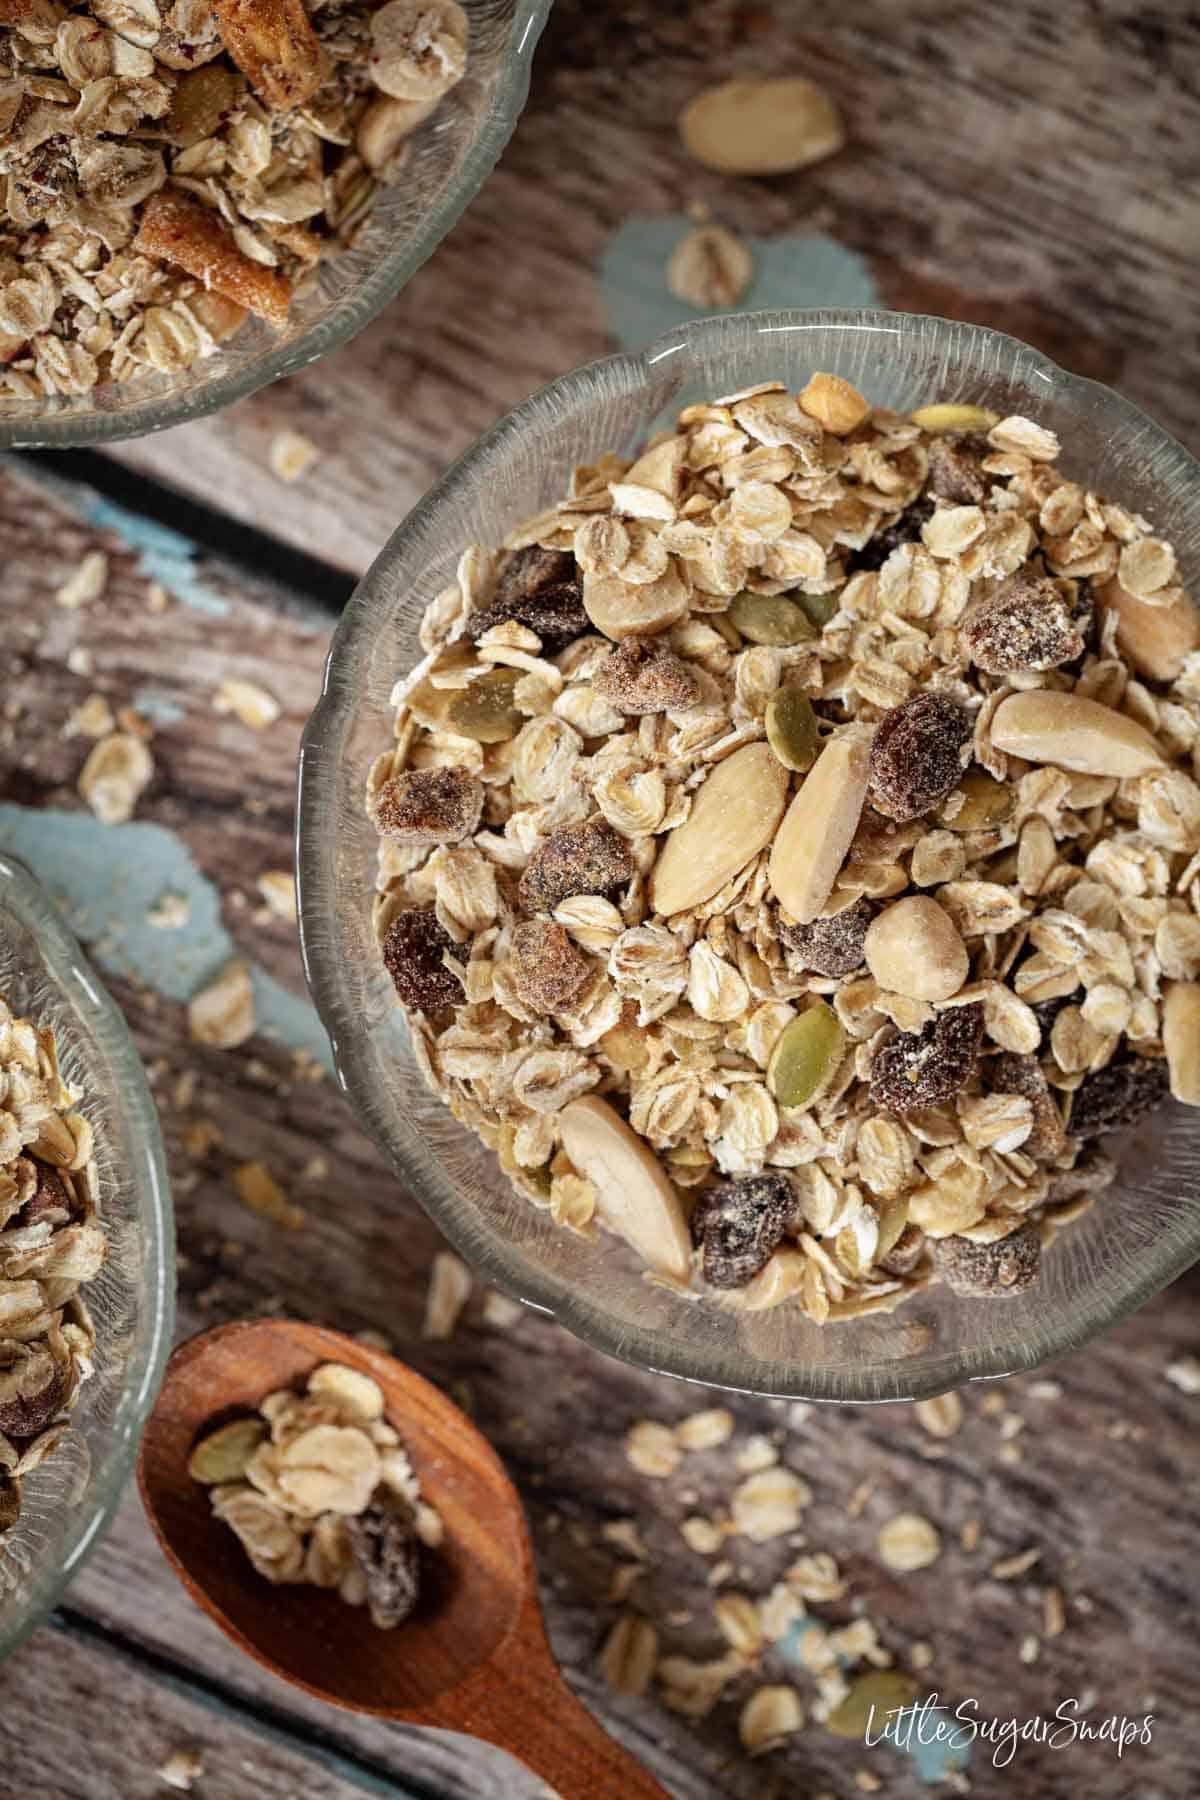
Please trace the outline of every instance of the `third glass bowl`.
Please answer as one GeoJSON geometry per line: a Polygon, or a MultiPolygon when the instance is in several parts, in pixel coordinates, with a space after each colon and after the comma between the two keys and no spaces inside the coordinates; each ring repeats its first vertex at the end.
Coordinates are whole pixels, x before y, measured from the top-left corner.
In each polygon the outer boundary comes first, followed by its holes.
{"type": "Polygon", "coordinates": [[[29,402],[0,399],[0,448],[75,446],[144,435],[213,412],[339,348],[370,322],[432,254],[482,186],[512,134],[528,93],[532,56],[553,0],[460,0],[469,19],[468,71],[412,138],[400,179],[381,193],[361,240],[349,251],[322,264],[314,288],[294,303],[287,327],[280,332],[253,318],[213,355],[174,377],[151,372],[88,394],[29,402]]]}
{"type": "Polygon", "coordinates": [[[1033,1289],[995,1302],[960,1298],[942,1284],[926,1286],[897,1311],[818,1328],[794,1305],[750,1317],[680,1300],[647,1283],[629,1251],[605,1233],[592,1245],[558,1227],[510,1190],[495,1160],[424,1085],[370,926],[378,839],[362,808],[367,770],[393,733],[392,685],[420,658],[417,627],[426,603],[450,581],[466,544],[497,544],[516,523],[560,497],[570,468],[612,449],[629,452],[682,404],[778,377],[796,392],[816,369],[840,374],[877,403],[907,411],[934,400],[970,401],[1001,412],[1029,414],[1061,435],[1065,470],[1148,516],[1179,553],[1186,581],[1200,562],[1200,465],[1137,408],[1102,386],[1070,375],[1018,341],[976,326],[877,311],[813,311],[732,316],[681,326],[636,355],[617,355],[579,369],[537,392],[480,439],[403,522],[355,593],[333,639],[323,695],[305,732],[300,765],[298,859],[301,932],[308,976],[349,1100],[402,1181],[481,1276],[553,1314],[581,1340],[641,1366],[721,1386],[779,1396],[857,1402],[917,1397],[1039,1364],[1082,1343],[1141,1304],[1200,1256],[1200,1114],[1172,1105],[1125,1147],[1118,1184],[1058,1238],[1033,1289]]]}

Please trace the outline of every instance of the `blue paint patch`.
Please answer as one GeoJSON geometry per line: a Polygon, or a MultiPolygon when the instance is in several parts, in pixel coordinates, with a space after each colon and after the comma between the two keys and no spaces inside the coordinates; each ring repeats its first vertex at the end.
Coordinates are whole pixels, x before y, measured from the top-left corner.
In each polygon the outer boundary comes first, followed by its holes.
{"type": "Polygon", "coordinates": [[[231,611],[231,603],[208,588],[198,574],[195,565],[196,550],[191,540],[169,527],[144,517],[82,487],[72,495],[76,509],[88,523],[118,535],[127,546],[139,553],[141,569],[149,579],[158,581],[181,603],[213,617],[224,617],[231,611]]]}
{"type": "Polygon", "coordinates": [[[150,687],[143,687],[136,691],[133,698],[133,706],[141,716],[159,726],[168,726],[181,722],[185,716],[185,708],[169,693],[150,687]]]}
{"type": "MultiPolygon", "coordinates": [[[[705,314],[675,296],[666,285],[666,268],[671,255],[695,223],[682,214],[658,218],[627,219],[610,237],[600,258],[600,279],[611,330],[623,349],[637,350],[662,333],[705,314]]],[[[747,239],[754,256],[754,277],[735,312],[782,308],[877,306],[879,298],[867,261],[822,233],[747,239]]]]}
{"type": "MultiPolygon", "coordinates": [[[[240,952],[223,924],[218,890],[198,869],[186,847],[171,831],[150,822],[107,827],[88,813],[30,809],[0,804],[0,844],[28,865],[103,971],[144,984],[171,1001],[185,1002],[240,952]],[[166,930],[147,924],[146,914],[168,893],[185,897],[191,910],[184,926],[166,930]]],[[[249,957],[243,956],[251,975],[260,1032],[294,1049],[303,1049],[332,1071],[328,1042],[312,1004],[284,987],[249,957]]]]}
{"type": "MultiPolygon", "coordinates": [[[[967,1768],[970,1758],[970,1746],[937,1739],[922,1742],[915,1722],[911,1731],[905,1731],[899,1744],[886,1740],[887,1749],[910,1757],[923,1783],[933,1785],[944,1782],[949,1773],[967,1768]]],[[[823,1638],[829,1636],[830,1628],[824,1621],[807,1616],[795,1621],[778,1645],[778,1651],[784,1659],[803,1666],[802,1646],[812,1632],[823,1638]]],[[[872,1750],[882,1747],[875,1740],[886,1721],[878,1719],[872,1733],[872,1750]]],[[[931,1711],[927,1730],[931,1730],[944,1709],[931,1711]]],[[[839,1654],[838,1661],[842,1669],[849,1668],[848,1659],[839,1654]]]]}

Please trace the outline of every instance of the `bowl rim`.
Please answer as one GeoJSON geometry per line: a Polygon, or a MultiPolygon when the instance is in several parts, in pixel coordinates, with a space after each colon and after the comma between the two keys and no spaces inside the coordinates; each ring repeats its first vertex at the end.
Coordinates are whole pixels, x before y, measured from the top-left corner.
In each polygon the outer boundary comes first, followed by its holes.
{"type": "Polygon", "coordinates": [[[333,958],[324,954],[333,890],[333,843],[323,844],[320,826],[333,812],[338,757],[325,748],[340,743],[357,698],[349,673],[389,570],[420,542],[447,499],[472,481],[509,440],[519,442],[541,414],[565,407],[602,372],[649,386],[655,364],[698,345],[717,345],[731,325],[765,334],[844,328],[901,335],[950,326],[987,363],[989,353],[1019,354],[1024,369],[1061,393],[1103,399],[1156,450],[1174,452],[1200,488],[1200,461],[1143,410],[1104,384],[1071,373],[1018,338],[976,324],[878,308],[815,308],[748,312],[690,321],[658,335],[641,352],[619,352],[579,366],[531,393],[463,452],[397,526],[355,588],[332,635],[320,693],[302,735],[297,777],[296,866],[299,935],[306,980],[330,1045],[338,1081],[361,1125],[408,1191],[470,1265],[487,1280],[557,1320],[589,1347],[648,1372],[694,1381],[728,1392],[829,1403],[868,1404],[928,1398],[965,1384],[1030,1371],[1078,1348],[1130,1315],[1200,1259],[1200,1207],[1189,1239],[1151,1254],[1100,1314],[983,1351],[966,1345],[930,1360],[919,1375],[881,1362],[863,1370],[782,1366],[776,1386],[743,1385],[729,1378],[726,1359],[700,1348],[662,1359],[638,1351],[639,1333],[607,1317],[564,1280],[480,1243],[424,1193],[419,1159],[380,1139],[363,1094],[370,1084],[367,1054],[357,1015],[342,1002],[333,958]]]}
{"type": "Polygon", "coordinates": [[[477,196],[517,126],[529,92],[533,55],[555,0],[516,0],[510,32],[510,50],[499,76],[492,105],[483,126],[471,144],[445,206],[430,213],[421,228],[404,246],[388,252],[345,302],[353,302],[349,319],[338,310],[339,325],[331,330],[327,320],[318,321],[297,338],[239,368],[174,398],[150,397],[119,411],[28,418],[0,413],[0,450],[80,447],[147,436],[211,415],[343,347],[376,318],[434,253],[477,196]]]}
{"type": "Polygon", "coordinates": [[[18,859],[0,849],[0,905],[6,906],[35,937],[49,974],[89,1022],[122,1072],[121,1105],[142,1148],[142,1164],[129,1180],[141,1190],[140,1225],[146,1256],[140,1279],[147,1284],[148,1325],[126,1372],[113,1421],[113,1443],[104,1462],[93,1468],[89,1485],[95,1498],[79,1502],[57,1566],[43,1572],[28,1591],[11,1623],[4,1620],[4,1603],[0,1599],[0,1661],[16,1650],[43,1621],[106,1533],[134,1469],[141,1429],[157,1394],[173,1335],[175,1319],[176,1234],[170,1188],[158,1116],[136,1046],[124,1017],[41,886],[18,859]]]}

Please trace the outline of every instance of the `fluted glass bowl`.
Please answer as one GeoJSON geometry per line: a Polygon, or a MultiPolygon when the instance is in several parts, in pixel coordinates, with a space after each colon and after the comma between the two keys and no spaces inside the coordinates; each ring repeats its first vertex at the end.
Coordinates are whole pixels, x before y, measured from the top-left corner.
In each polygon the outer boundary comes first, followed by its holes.
{"type": "Polygon", "coordinates": [[[895,1312],[817,1328],[793,1304],[751,1317],[681,1300],[645,1282],[633,1255],[608,1234],[588,1245],[511,1193],[494,1160],[424,1086],[369,924],[378,839],[362,808],[367,768],[392,735],[392,683],[419,659],[417,626],[426,603],[451,580],[464,545],[497,543],[516,522],[560,497],[568,470],[611,448],[631,452],[654,424],[681,404],[779,376],[795,392],[815,370],[835,371],[879,403],[906,410],[939,398],[1031,415],[1062,435],[1064,467],[1146,514],[1177,547],[1187,576],[1200,562],[1200,465],[1148,418],[1116,394],[1070,375],[1012,338],[966,324],[874,311],[811,311],[733,316],[681,326],[636,355],[616,355],[573,372],[532,396],[479,440],[405,520],[357,589],[335,634],[323,692],[304,737],[300,766],[298,859],[301,931],[308,975],[346,1093],[402,1181],[481,1275],[553,1314],[585,1342],[636,1364],[717,1385],[775,1395],[845,1401],[871,1401],[929,1395],[975,1379],[1032,1367],[1083,1342],[1145,1301],[1200,1255],[1200,1114],[1172,1106],[1123,1149],[1120,1180],[1047,1254],[1039,1283],[1022,1295],[995,1301],[962,1299],[941,1284],[924,1288],[895,1312]]]}
{"type": "Polygon", "coordinates": [[[553,0],[461,0],[469,22],[467,72],[413,136],[399,181],[380,192],[366,230],[352,249],[322,264],[313,287],[293,304],[288,326],[280,332],[253,318],[214,354],[177,376],[148,373],[85,395],[30,401],[0,398],[0,448],[74,446],[143,435],[213,412],[339,348],[374,318],[431,255],[482,186],[512,134],[527,96],[533,53],[553,0]]]}
{"type": "Polygon", "coordinates": [[[106,1529],[133,1466],[138,1439],[156,1393],[173,1328],[175,1268],[173,1219],[157,1116],[138,1055],[124,1020],[37,884],[21,865],[0,853],[0,993],[14,1011],[54,1030],[63,1077],[80,1091],[79,1108],[94,1126],[98,1205],[109,1235],[108,1257],[98,1276],[81,1290],[98,1332],[94,1373],[81,1387],[69,1432],[46,1462],[24,1479],[21,1517],[0,1547],[0,1659],[16,1647],[40,1622],[106,1529]]]}

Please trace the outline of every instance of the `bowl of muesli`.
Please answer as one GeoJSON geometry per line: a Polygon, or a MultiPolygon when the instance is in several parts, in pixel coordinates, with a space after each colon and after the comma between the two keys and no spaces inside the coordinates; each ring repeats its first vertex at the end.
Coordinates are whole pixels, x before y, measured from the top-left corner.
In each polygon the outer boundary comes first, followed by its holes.
{"type": "Polygon", "coordinates": [[[513,130],[527,95],[531,58],[552,0],[251,0],[86,0],[66,7],[32,0],[7,11],[0,26],[0,446],[66,446],[145,434],[215,410],[335,349],[368,323],[430,256],[485,181],[513,130]]]}
{"type": "Polygon", "coordinates": [[[133,1467],[139,1435],[153,1403],[172,1334],[175,1278],[173,1221],[157,1116],[137,1053],[122,1017],[35,881],[20,864],[0,854],[0,1657],[7,1655],[36,1627],[104,1532],[133,1467]]]}
{"type": "Polygon", "coordinates": [[[1200,1253],[1200,617],[1182,584],[1200,549],[1200,468],[1180,446],[1122,398],[990,330],[915,315],[815,311],[705,320],[571,374],[533,396],[477,443],[398,529],[345,611],[301,754],[299,805],[300,917],[309,979],[351,1101],[409,1189],[481,1272],[613,1355],[694,1379],[779,1395],[858,1401],[919,1395],[1044,1362],[1144,1302],[1200,1253]]]}

